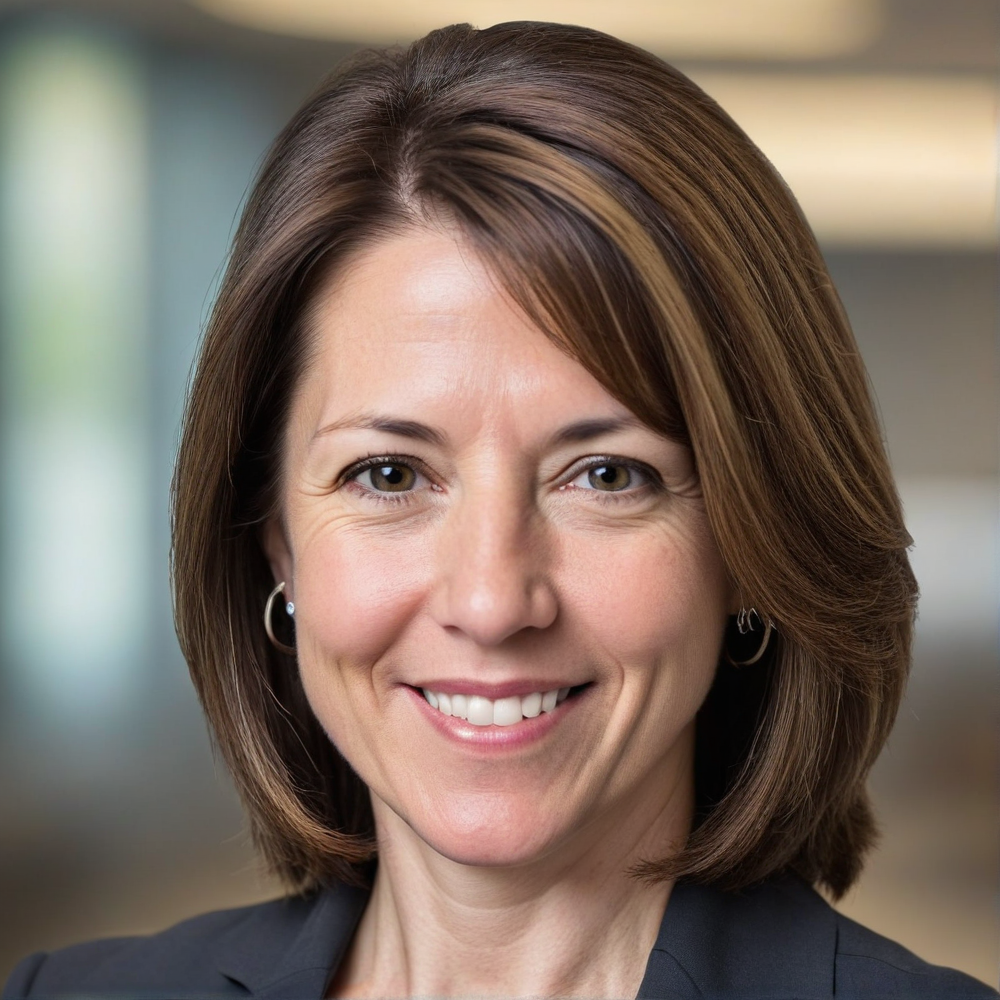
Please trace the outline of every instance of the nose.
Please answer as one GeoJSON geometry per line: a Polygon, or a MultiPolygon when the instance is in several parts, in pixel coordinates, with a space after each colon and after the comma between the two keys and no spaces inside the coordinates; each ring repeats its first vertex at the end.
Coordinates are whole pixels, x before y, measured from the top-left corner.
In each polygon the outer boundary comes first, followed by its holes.
{"type": "Polygon", "coordinates": [[[555,621],[558,610],[556,593],[549,575],[549,544],[531,506],[504,491],[487,497],[470,495],[450,514],[444,527],[438,550],[438,585],[435,592],[434,613],[439,625],[461,631],[480,646],[495,646],[524,629],[545,629],[555,621]]]}

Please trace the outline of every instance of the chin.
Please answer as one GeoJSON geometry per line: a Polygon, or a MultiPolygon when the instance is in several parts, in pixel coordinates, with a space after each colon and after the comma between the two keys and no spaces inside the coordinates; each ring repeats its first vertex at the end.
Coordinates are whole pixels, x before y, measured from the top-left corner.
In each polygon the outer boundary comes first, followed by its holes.
{"type": "Polygon", "coordinates": [[[422,840],[439,854],[458,864],[477,867],[515,867],[529,864],[546,855],[562,837],[563,824],[553,815],[541,816],[537,801],[525,801],[521,796],[514,800],[497,793],[479,793],[471,795],[455,795],[430,814],[408,820],[409,824],[422,840]]]}

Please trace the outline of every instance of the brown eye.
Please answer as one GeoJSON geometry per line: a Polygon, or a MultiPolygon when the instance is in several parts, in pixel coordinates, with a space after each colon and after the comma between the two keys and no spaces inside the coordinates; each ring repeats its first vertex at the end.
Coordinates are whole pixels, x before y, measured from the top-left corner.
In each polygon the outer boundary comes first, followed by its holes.
{"type": "Polygon", "coordinates": [[[623,490],[632,485],[632,474],[630,469],[623,465],[606,464],[591,468],[587,473],[589,485],[597,490],[606,491],[616,491],[623,490]]]}
{"type": "Polygon", "coordinates": [[[411,490],[416,480],[416,474],[413,469],[408,466],[400,464],[385,464],[372,467],[366,470],[369,477],[372,489],[383,492],[401,492],[411,490]]]}

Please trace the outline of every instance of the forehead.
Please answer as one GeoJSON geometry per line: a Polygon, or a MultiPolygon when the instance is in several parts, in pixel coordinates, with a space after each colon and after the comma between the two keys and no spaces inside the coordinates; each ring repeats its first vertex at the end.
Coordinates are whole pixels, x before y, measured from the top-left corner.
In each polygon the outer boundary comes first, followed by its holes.
{"type": "Polygon", "coordinates": [[[603,415],[628,413],[581,365],[562,351],[518,308],[460,234],[433,229],[414,229],[377,243],[355,257],[319,292],[309,322],[313,361],[303,387],[324,409],[381,406],[434,407],[451,403],[484,412],[502,403],[539,407],[557,412],[571,408],[599,408],[603,415]]]}

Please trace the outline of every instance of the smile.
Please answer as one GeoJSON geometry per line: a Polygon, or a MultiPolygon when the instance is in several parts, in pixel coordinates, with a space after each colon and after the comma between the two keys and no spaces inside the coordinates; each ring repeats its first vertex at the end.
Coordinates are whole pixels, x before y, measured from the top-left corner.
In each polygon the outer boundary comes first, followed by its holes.
{"type": "Polygon", "coordinates": [[[552,711],[569,695],[569,687],[542,692],[534,692],[524,696],[512,696],[494,700],[476,695],[437,693],[425,688],[421,689],[423,696],[431,706],[443,715],[462,719],[475,726],[510,726],[552,711]]]}

